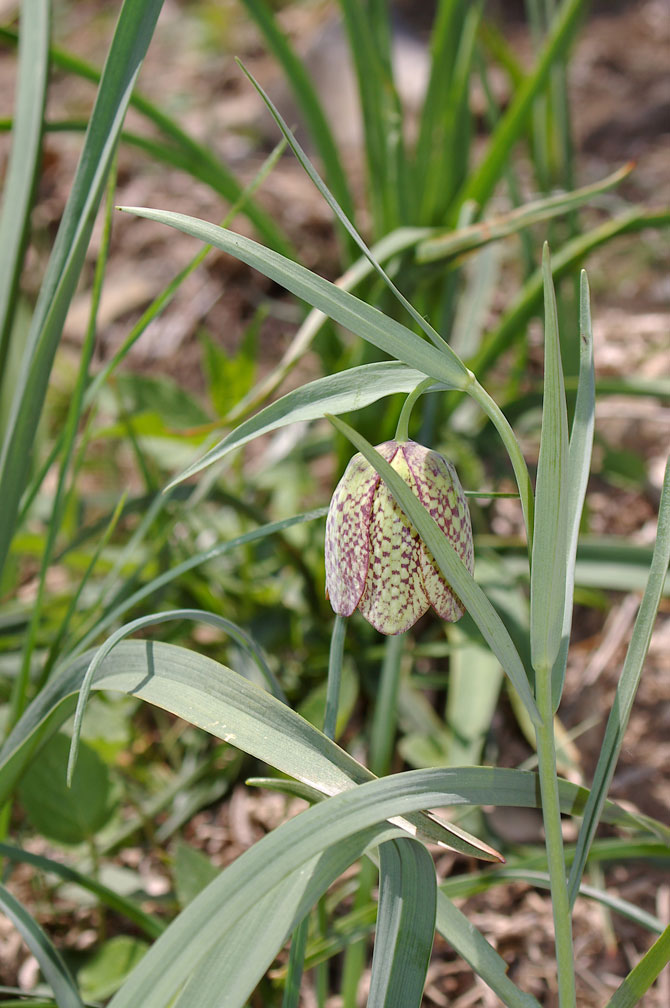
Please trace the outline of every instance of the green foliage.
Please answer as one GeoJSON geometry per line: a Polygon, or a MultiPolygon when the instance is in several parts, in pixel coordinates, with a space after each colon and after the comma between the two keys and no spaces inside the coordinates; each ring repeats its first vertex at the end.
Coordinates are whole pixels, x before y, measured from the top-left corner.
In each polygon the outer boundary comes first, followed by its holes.
{"type": "MultiPolygon", "coordinates": [[[[111,997],[111,1008],[243,1007],[257,989],[267,1006],[297,1003],[303,966],[314,967],[320,1005],[331,993],[324,963],[342,952],[345,1008],[356,1002],[380,880],[368,1005],[419,1006],[436,930],[509,1008],[540,1008],[535,997],[518,989],[502,957],[452,900],[517,880],[550,891],[554,911],[561,1008],[575,1006],[570,914],[578,893],[660,935],[609,1002],[612,1008],[636,1004],[670,958],[667,929],[650,913],[583,881],[589,862],[668,856],[669,828],[606,799],[662,596],[668,592],[670,489],[666,474],[655,549],[579,538],[591,458],[596,394],[588,287],[582,274],[578,337],[557,327],[569,303],[560,285],[594,249],[622,235],[670,223],[668,211],[634,206],[596,224],[579,209],[622,182],[630,165],[591,186],[576,188],[564,75],[584,1],[528,6],[534,17],[534,63],[525,73],[479,3],[439,0],[431,38],[428,89],[412,140],[394,76],[390,14],[385,0],[339,2],[360,93],[368,206],[355,209],[353,184],[309,75],[266,0],[242,0],[294,92],[326,182],[268,103],[284,139],[245,188],[212,151],[134,88],[160,9],[160,0],[125,0],[102,72],[50,45],[47,0],[23,0],[19,34],[3,28],[0,38],[19,45],[16,107],[0,225],[0,585],[0,686],[7,737],[0,751],[1,831],[17,828],[21,841],[0,844],[8,875],[20,863],[97,901],[101,940],[74,976],[27,906],[1,886],[0,904],[33,953],[60,1007],[111,997]],[[329,488],[349,453],[348,439],[371,461],[467,608],[467,617],[446,636],[432,624],[407,640],[390,638],[382,650],[369,627],[333,618],[324,597],[322,525],[329,488]],[[133,213],[207,243],[147,309],[111,361],[95,374],[93,352],[114,211],[115,153],[119,143],[187,173],[247,216],[261,242],[172,210],[132,208],[133,213]],[[212,246],[259,270],[311,308],[281,359],[263,359],[260,308],[234,353],[200,333],[206,405],[177,381],[115,369],[212,246]],[[558,777],[556,737],[576,588],[633,588],[644,592],[590,790],[558,777]],[[472,499],[479,558],[474,579],[411,490],[371,446],[410,426],[421,440],[474,459],[465,472],[515,480],[527,539],[523,547],[488,534],[486,493],[472,499]],[[255,201],[255,191],[286,143],[334,213],[343,273],[335,284],[300,265],[287,238],[255,201]],[[180,834],[194,814],[219,802],[243,775],[268,769],[254,783],[306,800],[312,807],[268,833],[222,871],[180,834]],[[28,311],[19,293],[44,131],[85,126],[83,150],[36,304],[28,311]],[[79,361],[56,397],[49,394],[65,317],[84,268],[92,227],[106,189],[102,238],[93,284],[91,314],[79,361]],[[501,868],[479,808],[492,805],[542,809],[546,844],[501,868]],[[537,773],[480,765],[502,682],[537,753],[537,773]],[[46,122],[44,112],[50,66],[98,86],[89,124],[46,122]],[[170,860],[170,891],[148,912],[139,873],[104,875],[114,852],[132,843],[170,860]],[[472,869],[437,885],[429,843],[497,866],[472,869]],[[525,329],[545,305],[544,386],[529,372],[525,329]],[[476,82],[485,95],[490,134],[476,159],[470,95],[476,82]],[[511,275],[520,287],[487,333],[487,308],[511,275]],[[509,104],[498,108],[487,79],[493,62],[511,78],[509,104]],[[32,833],[67,849],[67,862],[23,848],[32,833]],[[535,484],[510,421],[540,448],[535,484]],[[480,837],[426,809],[466,810],[480,837]],[[311,378],[276,399],[275,391],[299,362],[311,378]],[[560,815],[581,817],[577,843],[563,848],[560,815]],[[517,152],[528,149],[531,199],[523,199],[517,152]],[[106,914],[143,933],[106,938],[106,914]],[[595,840],[599,823],[626,830],[631,839],[595,840]],[[129,105],[152,135],[121,128],[129,105]],[[293,932],[297,935],[286,974],[276,960],[293,932]],[[549,228],[555,249],[538,267],[539,245],[549,228]],[[123,639],[131,633],[170,635],[170,643],[123,639]],[[492,215],[490,199],[506,190],[510,207],[492,215]],[[351,883],[338,881],[360,859],[364,867],[351,883]],[[75,712],[71,738],[61,730],[75,712]]],[[[610,483],[640,479],[640,461],[611,448],[603,456],[601,477],[610,483]]],[[[667,383],[606,379],[597,391],[670,397],[667,383]]]]}

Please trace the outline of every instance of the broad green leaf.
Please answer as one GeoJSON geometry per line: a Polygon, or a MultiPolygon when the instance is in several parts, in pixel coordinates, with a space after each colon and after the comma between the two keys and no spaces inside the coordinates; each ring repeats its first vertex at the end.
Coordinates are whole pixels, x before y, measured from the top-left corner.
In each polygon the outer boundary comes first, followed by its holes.
{"type": "Polygon", "coordinates": [[[65,782],[70,740],[68,736],[58,733],[47,742],[22,778],[19,788],[20,801],[33,827],[44,836],[59,843],[76,845],[89,841],[109,820],[113,811],[112,791],[109,770],[95,751],[85,743],[80,744],[79,762],[70,787],[65,782]]]}
{"type": "Polygon", "coordinates": [[[275,696],[283,700],[284,694],[256,642],[238,626],[220,615],[200,610],[182,609],[159,613],[154,613],[136,620],[119,628],[98,650],[88,669],[81,685],[75,716],[67,772],[67,780],[70,785],[77,760],[83,717],[92,682],[98,668],[106,656],[118,642],[134,632],[147,626],[177,620],[189,620],[208,624],[227,633],[234,639],[250,654],[275,696]]]}
{"type": "Polygon", "coordinates": [[[399,392],[409,393],[425,378],[425,374],[394,361],[387,361],[354,368],[313,381],[287,394],[238,426],[221,441],[176,478],[170,486],[182,481],[221,459],[229,452],[266,433],[292,423],[322,418],[325,412],[336,414],[358,410],[386,396],[399,392]]]}
{"type": "Polygon", "coordinates": [[[174,212],[134,207],[121,207],[125,211],[172,227],[230,254],[265,275],[351,331],[388,354],[451,388],[465,389],[471,381],[470,372],[454,353],[447,354],[428,343],[410,329],[349,293],[287,258],[245,237],[203,221],[174,212]]]}
{"type": "Polygon", "coordinates": [[[173,869],[172,870],[176,895],[180,906],[184,907],[194,899],[219,873],[220,869],[216,867],[204,853],[182,841],[178,841],[174,853],[173,869]]]}
{"type": "Polygon", "coordinates": [[[657,536],[646,587],[638,613],[607,724],[591,790],[578,837],[576,852],[569,878],[569,894],[574,904],[591,843],[601,817],[602,808],[615,770],[649,645],[670,561],[670,460],[666,468],[659,509],[657,536]]]}
{"type": "Polygon", "coordinates": [[[503,673],[498,658],[482,643],[471,622],[468,634],[469,617],[467,613],[460,622],[447,628],[447,633],[452,649],[450,658],[446,718],[449,731],[445,740],[447,749],[445,766],[477,764],[481,763],[482,751],[499,696],[503,673]]]}
{"type": "Polygon", "coordinates": [[[432,554],[441,572],[461,600],[513,684],[533,721],[539,717],[530,689],[527,674],[516,649],[502,621],[484,593],[467,569],[433,519],[402,479],[372,446],[347,424],[338,418],[330,417],[332,424],[353,443],[380,475],[432,554]]]}
{"type": "Polygon", "coordinates": [[[408,839],[398,839],[382,844],[379,849],[379,905],[368,1003],[368,1008],[420,1008],[434,935],[436,906],[436,884],[435,869],[431,856],[423,845],[408,839]]]}
{"type": "MultiPolygon", "coordinates": [[[[504,801],[521,797],[524,787],[506,790],[492,769],[472,768],[464,770],[415,771],[369,782],[347,792],[329,798],[276,829],[244,853],[198,896],[155,944],[129,980],[111,1002],[109,1008],[132,1008],[139,1003],[145,1008],[162,1008],[188,978],[195,975],[200,993],[217,961],[213,947],[225,949],[226,934],[244,934],[250,917],[258,922],[258,894],[268,894],[278,885],[294,886],[294,872],[305,865],[302,884],[312,900],[316,891],[332,879],[331,865],[340,844],[351,838],[352,842],[380,842],[390,838],[386,827],[381,826],[386,811],[393,819],[422,807],[477,801],[493,792],[504,801]],[[325,851],[321,866],[310,866],[309,861],[325,851]],[[381,833],[369,829],[380,825],[381,833]]],[[[241,971],[237,955],[235,962],[221,963],[216,974],[220,986],[228,975],[232,981],[241,971]]],[[[224,1001],[229,1008],[242,1004],[245,991],[224,1001]]],[[[302,902],[290,923],[297,923],[309,906],[302,902]]],[[[265,957],[274,950],[261,947],[257,955],[265,957]]],[[[532,800],[537,801],[537,782],[533,779],[532,800]]],[[[205,1008],[218,1002],[202,1000],[197,1002],[205,1008]]],[[[179,1008],[195,1001],[184,999],[179,1008]]],[[[250,961],[248,968],[254,970],[258,964],[250,961]]]]}
{"type": "Polygon", "coordinates": [[[108,997],[114,993],[145,954],[148,947],[147,943],[139,939],[125,935],[116,935],[97,947],[89,959],[78,970],[77,977],[83,996],[91,1000],[100,1000],[108,997]]]}
{"type": "MultiPolygon", "coordinates": [[[[331,795],[373,777],[370,772],[284,704],[239,675],[205,656],[168,645],[141,641],[120,642],[92,674],[92,689],[108,689],[132,694],[168,710],[284,772],[318,788],[323,794],[331,795]]],[[[0,751],[0,798],[9,794],[37,750],[71,712],[88,668],[97,651],[77,658],[37,696],[0,751]]],[[[501,860],[496,851],[456,827],[422,815],[402,824],[411,834],[490,860],[501,860]]]]}
{"type": "MultiPolygon", "coordinates": [[[[48,54],[50,23],[50,0],[24,0],[21,9],[16,108],[12,128],[11,147],[5,176],[0,214],[0,390],[2,389],[14,313],[14,304],[28,236],[31,208],[39,164],[48,78],[48,54]]],[[[5,384],[5,394],[9,395],[9,387],[5,384]]]]}
{"type": "Polygon", "coordinates": [[[543,267],[545,286],[545,366],[543,412],[535,497],[536,503],[532,558],[530,608],[530,635],[532,664],[538,675],[549,676],[561,646],[564,627],[564,612],[566,605],[568,495],[568,429],[555,297],[551,275],[548,246],[543,250],[543,267]]]}
{"type": "Polygon", "coordinates": [[[110,48],[73,186],[62,219],[35,309],[23,357],[19,379],[14,390],[7,426],[0,452],[0,482],[3,488],[3,519],[0,523],[0,572],[3,567],[12,537],[20,498],[24,489],[35,435],[41,413],[50,373],[66,314],[80,274],[99,203],[103,192],[129,100],[162,6],[162,0],[125,0],[110,48]]]}
{"type": "Polygon", "coordinates": [[[165,925],[157,917],[147,913],[131,900],[118,894],[92,877],[88,876],[65,864],[0,842],[0,856],[16,863],[26,863],[46,873],[57,876],[67,882],[75,884],[92,893],[104,904],[133,923],[150,938],[154,939],[164,931],[165,925]]]}
{"type": "Polygon", "coordinates": [[[62,958],[45,933],[24,907],[4,886],[0,884],[0,908],[18,931],[37,961],[44,976],[54,993],[59,1008],[85,1008],[79,995],[76,984],[62,958]]]}

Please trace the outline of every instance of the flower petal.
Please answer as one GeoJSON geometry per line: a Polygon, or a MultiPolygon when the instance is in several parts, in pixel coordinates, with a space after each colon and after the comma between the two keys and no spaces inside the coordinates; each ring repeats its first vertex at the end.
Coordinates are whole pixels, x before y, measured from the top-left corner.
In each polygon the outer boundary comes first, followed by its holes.
{"type": "MultiPolygon", "coordinates": [[[[325,551],[326,593],[335,612],[344,616],[350,616],[356,609],[364,589],[369,563],[369,528],[373,497],[380,478],[378,474],[362,455],[356,454],[351,459],[332,497],[326,523],[325,551]]],[[[387,441],[377,449],[389,462],[397,450],[397,443],[387,441]]]]}
{"type": "MultiPolygon", "coordinates": [[[[370,523],[370,560],[365,588],[358,607],[362,615],[380,632],[387,635],[400,633],[409,629],[429,609],[429,601],[423,586],[420,556],[420,539],[384,483],[380,482],[374,495],[370,523]]],[[[399,450],[390,463],[407,483],[411,479],[403,453],[399,450]]]]}
{"type": "MultiPolygon", "coordinates": [[[[474,572],[474,554],[472,532],[468,506],[457,475],[453,465],[439,454],[413,442],[407,442],[402,448],[419,499],[436,521],[470,572],[474,572]]],[[[442,576],[431,554],[421,541],[420,546],[421,567],[426,595],[440,617],[449,621],[456,621],[463,615],[464,607],[442,576]]]]}

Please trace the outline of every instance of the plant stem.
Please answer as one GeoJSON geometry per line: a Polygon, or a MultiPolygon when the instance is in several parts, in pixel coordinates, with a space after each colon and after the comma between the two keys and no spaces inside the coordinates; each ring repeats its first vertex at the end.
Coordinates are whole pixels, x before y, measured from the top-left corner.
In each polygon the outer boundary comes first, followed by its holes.
{"type": "Polygon", "coordinates": [[[409,440],[408,430],[411,413],[414,406],[422,394],[430,387],[435,384],[433,379],[429,378],[419,383],[408,395],[401,410],[397,424],[395,440],[402,442],[409,440]]]}
{"type": "Polygon", "coordinates": [[[471,397],[477,402],[490,419],[499,433],[510,459],[518,486],[523,512],[526,530],[529,561],[532,553],[532,537],[534,524],[534,498],[528,470],[519,444],[509,423],[499,407],[477,380],[473,378],[473,382],[466,390],[471,397]]]}
{"type": "MultiPolygon", "coordinates": [[[[340,691],[342,664],[346,626],[346,618],[336,615],[331,638],[323,732],[330,740],[335,738],[340,691]]],[[[307,914],[295,928],[292,936],[286,984],[281,1008],[297,1008],[299,997],[309,929],[309,914],[307,914]]]]}
{"type": "Polygon", "coordinates": [[[536,700],[542,720],[541,724],[536,726],[536,738],[545,838],[550,881],[554,926],[560,1008],[575,1008],[576,1001],[570,901],[568,895],[563,845],[556,765],[550,668],[537,668],[536,673],[536,700]]]}

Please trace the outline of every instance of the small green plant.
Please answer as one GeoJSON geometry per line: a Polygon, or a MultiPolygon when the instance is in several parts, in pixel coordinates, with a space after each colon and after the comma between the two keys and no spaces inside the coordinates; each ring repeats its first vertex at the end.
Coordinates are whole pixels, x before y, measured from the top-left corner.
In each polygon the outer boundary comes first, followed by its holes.
{"type": "MultiPolygon", "coordinates": [[[[590,464],[596,392],[587,275],[580,276],[578,331],[560,336],[554,280],[570,273],[587,252],[619,234],[669,222],[668,213],[635,208],[582,234],[576,231],[538,266],[532,245],[524,244],[526,282],[491,333],[469,308],[495,284],[490,245],[575,208],[619,182],[628,168],[594,186],[547,195],[557,178],[569,182],[569,150],[550,129],[564,95],[557,83],[583,2],[566,0],[539,34],[536,66],[524,77],[482,18],[482,6],[444,0],[437,7],[428,95],[415,149],[404,143],[389,51],[389,19],[385,3],[341,2],[361,89],[373,226],[370,244],[358,234],[347,180],[309,80],[262,0],[244,2],[292,80],[324,166],[327,188],[272,106],[284,136],[337,217],[345,272],[335,285],[287,257],[288,242],[253,202],[253,192],[273,160],[244,191],[213,155],[132,90],[162,4],[156,0],[123,3],[70,197],[27,334],[22,329],[17,297],[39,156],[49,64],[96,79],[91,68],[49,47],[47,0],[23,0],[19,56],[19,96],[0,232],[0,486],[0,584],[10,600],[19,586],[23,550],[36,557],[37,591],[30,605],[9,602],[2,617],[7,738],[0,752],[0,794],[6,835],[15,795],[32,826],[53,841],[85,848],[82,871],[14,844],[0,844],[6,864],[25,863],[73,884],[131,923],[143,938],[112,938],[76,977],[27,908],[2,886],[0,904],[34,954],[59,1008],[82,1008],[84,1000],[111,997],[110,1008],[243,1008],[261,983],[268,1004],[298,1005],[303,968],[315,966],[321,1006],[330,993],[325,962],[344,951],[341,990],[346,1008],[355,1004],[364,964],[359,940],[376,926],[368,1006],[420,1005],[436,930],[509,1008],[540,1008],[535,997],[516,986],[502,957],[452,900],[516,878],[551,890],[560,1008],[577,1008],[570,916],[576,897],[595,895],[582,880],[599,822],[633,831],[635,844],[611,842],[609,858],[668,852],[669,827],[606,800],[662,593],[670,556],[670,477],[666,470],[656,544],[646,563],[644,593],[590,790],[558,777],[554,718],[561,702],[573,607],[577,543],[590,464]],[[402,739],[420,767],[422,743],[437,743],[439,766],[391,774],[402,666],[422,645],[399,632],[380,647],[357,615],[363,593],[335,601],[344,553],[332,521],[324,549],[321,523],[328,507],[296,513],[271,521],[240,485],[217,480],[217,467],[246,443],[294,424],[320,422],[320,452],[355,450],[381,512],[391,513],[424,570],[405,593],[415,612],[384,611],[381,630],[404,631],[428,602],[446,618],[466,613],[437,654],[449,664],[451,718],[473,685],[485,695],[484,729],[503,675],[535,742],[537,773],[482,765],[479,733],[453,741],[433,711],[421,707],[420,729],[402,739]],[[133,453],[144,491],[79,529],[78,477],[92,439],[96,402],[125,353],[210,246],[231,254],[281,285],[311,309],[283,360],[262,381],[254,382],[253,331],[233,364],[206,349],[211,400],[227,413],[225,438],[207,448],[216,420],[178,388],[130,375],[112,386],[121,398],[113,431],[133,453]],[[116,357],[95,377],[90,368],[114,202],[114,152],[118,142],[131,143],[201,179],[249,215],[266,245],[171,210],[124,208],[204,242],[205,247],[144,315],[116,357]],[[277,771],[252,783],[302,797],[313,807],[266,836],[219,874],[202,855],[176,848],[174,893],[182,909],[168,921],[102,883],[99,861],[142,828],[156,847],[246,772],[241,752],[277,771]],[[462,401],[486,424],[486,448],[515,479],[525,537],[526,599],[500,560],[489,579],[485,561],[474,570],[465,495],[441,453],[421,447],[422,459],[442,460],[423,488],[385,447],[372,448],[367,431],[408,442],[413,407],[422,413],[421,443],[438,446],[447,422],[462,401]],[[513,343],[524,357],[523,327],[543,302],[545,326],[542,424],[535,481],[500,401],[485,388],[490,368],[513,343]],[[106,191],[105,233],[95,279],[91,319],[65,421],[45,450],[38,438],[49,378],[97,210],[106,191]],[[547,843],[539,855],[500,869],[501,853],[453,819],[426,812],[486,805],[541,808],[547,843]],[[155,708],[162,744],[176,766],[167,785],[147,766],[136,767],[132,794],[154,788],[128,823],[113,818],[121,778],[108,765],[129,743],[127,705],[155,708]],[[491,105],[492,139],[478,167],[470,165],[468,86],[474,72],[486,83],[486,58],[495,50],[517,76],[513,98],[505,112],[491,105]],[[372,684],[367,767],[337,745],[340,717],[356,700],[347,651],[364,648],[372,684]],[[487,220],[486,203],[502,178],[515,193],[513,146],[529,140],[543,196],[487,220]],[[292,594],[308,598],[291,626],[306,621],[292,675],[317,685],[305,706],[322,711],[322,731],[291,709],[285,639],[292,594]],[[227,664],[191,647],[124,637],[171,623],[181,643],[190,624],[204,624],[232,640],[227,664]],[[263,406],[328,321],[353,335],[321,344],[322,376],[263,406]],[[328,891],[360,859],[354,907],[338,931],[330,931],[328,891]],[[438,883],[428,843],[495,865],[438,883]],[[123,113],[130,102],[163,133],[161,142],[122,132],[123,113]],[[46,573],[65,556],[78,576],[64,598],[51,593],[46,573]],[[176,478],[169,452],[147,448],[151,439],[201,455],[176,478]],[[332,616],[323,599],[324,566],[336,614],[324,649],[306,646],[332,616]],[[433,494],[459,514],[450,525],[424,507],[433,494]],[[192,724],[175,757],[173,729],[163,710],[192,724]],[[563,845],[561,815],[581,819],[575,845],[563,845]],[[265,975],[290,938],[290,957],[278,982],[265,975]],[[286,570],[271,585],[267,572],[278,556],[288,558],[286,570]],[[49,811],[38,796],[56,774],[49,811]],[[45,475],[57,470],[56,492],[45,494],[45,475]],[[31,520],[48,513],[34,542],[31,520]],[[147,827],[163,809],[169,813],[155,832],[147,827]],[[228,382],[239,383],[231,409],[228,382]],[[341,418],[357,412],[357,430],[341,418]]],[[[670,959],[670,930],[602,890],[596,898],[660,933],[608,1003],[613,1008],[635,1004],[670,959]]],[[[483,425],[475,420],[467,427],[468,454],[475,457],[483,425]]],[[[511,408],[523,409],[518,384],[511,383],[511,408]]],[[[351,573],[367,581],[369,567],[361,562],[351,573]]],[[[359,529],[365,554],[372,522],[359,529]]]]}

